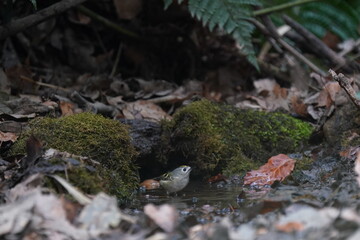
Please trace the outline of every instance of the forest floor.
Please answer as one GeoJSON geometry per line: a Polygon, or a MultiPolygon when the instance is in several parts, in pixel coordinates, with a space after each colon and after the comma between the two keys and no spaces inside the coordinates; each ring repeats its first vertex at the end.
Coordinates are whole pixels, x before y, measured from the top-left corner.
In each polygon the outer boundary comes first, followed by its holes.
{"type": "MultiPolygon", "coordinates": [[[[241,53],[241,47],[228,35],[219,30],[211,32],[191,16],[180,4],[164,12],[162,2],[150,1],[139,8],[129,9],[118,4],[115,11],[112,4],[89,3],[88,8],[74,8],[6,38],[1,38],[0,99],[0,236],[4,239],[246,239],[346,239],[351,240],[360,239],[360,196],[359,105],[358,96],[360,77],[357,62],[339,67],[307,49],[302,49],[302,55],[320,62],[321,71],[316,71],[300,58],[286,51],[278,52],[265,40],[258,44],[260,71],[251,65],[241,53]],[[25,155],[8,155],[11,148],[27,128],[30,121],[46,116],[61,118],[83,112],[92,112],[116,121],[137,119],[159,124],[163,119],[170,119],[177,110],[198,99],[206,99],[231,105],[241,109],[284,113],[311,124],[315,128],[310,143],[300,152],[288,154],[290,158],[307,158],[313,160],[311,167],[296,174],[289,173],[285,179],[265,186],[244,185],[242,176],[216,176],[208,181],[190,180],[190,184],[176,196],[168,196],[162,189],[150,190],[141,189],[134,193],[132,200],[119,208],[117,199],[104,193],[88,194],[76,189],[68,178],[55,175],[55,168],[35,172],[27,171],[31,166],[24,164],[25,159],[46,159],[46,143],[34,143],[24,151],[25,155]],[[119,31],[94,16],[107,16],[108,20],[127,27],[119,31]],[[56,192],[44,187],[50,180],[61,186],[56,192]],[[141,35],[141,40],[133,36],[135,32],[141,35]]],[[[321,42],[329,44],[328,50],[341,57],[340,52],[355,53],[359,51],[359,40],[343,42],[339,49],[330,34],[321,42]]],[[[31,14],[27,4],[19,6],[18,17],[31,14]]],[[[57,153],[63,158],[72,158],[72,153],[57,153]]]]}

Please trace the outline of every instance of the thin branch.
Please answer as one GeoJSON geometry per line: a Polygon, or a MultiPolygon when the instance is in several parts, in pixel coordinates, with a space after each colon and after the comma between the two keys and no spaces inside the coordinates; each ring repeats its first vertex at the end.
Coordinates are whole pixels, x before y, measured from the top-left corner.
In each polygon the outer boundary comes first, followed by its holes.
{"type": "Polygon", "coordinates": [[[340,86],[344,89],[350,98],[353,103],[355,104],[358,109],[360,109],[360,98],[359,100],[356,96],[356,93],[351,84],[350,85],[351,80],[343,75],[342,73],[336,74],[336,72],[331,69],[329,69],[329,72],[334,80],[338,82],[340,86]]]}
{"type": "Polygon", "coordinates": [[[113,78],[115,76],[117,69],[120,59],[120,58],[122,51],[123,46],[121,42],[120,41],[119,45],[115,61],[113,65],[112,72],[111,70],[110,78],[113,78]]]}
{"type": "Polygon", "coordinates": [[[274,38],[276,42],[277,42],[285,49],[301,61],[305,63],[307,65],[315,72],[321,75],[322,76],[326,76],[326,73],[309,60],[299,52],[286,42],[278,36],[278,33],[276,36],[272,36],[272,35],[263,24],[256,20],[248,20],[251,21],[261,32],[262,30],[263,34],[268,35],[274,38]]]}
{"type": "Polygon", "coordinates": [[[137,34],[120,26],[120,25],[115,23],[100,15],[81,5],[77,7],[78,10],[84,14],[101,23],[110,28],[111,28],[124,35],[132,38],[138,40],[140,40],[140,36],[137,34]]]}
{"type": "Polygon", "coordinates": [[[45,20],[63,12],[73,7],[86,1],[87,0],[63,0],[59,2],[52,5],[33,14],[17,20],[11,22],[3,26],[0,26],[0,40],[4,39],[8,37],[24,30],[45,20]]]}
{"type": "Polygon", "coordinates": [[[322,0],[297,0],[299,1],[295,1],[287,3],[286,3],[279,5],[263,9],[258,10],[253,12],[253,15],[256,16],[264,15],[279,11],[286,10],[284,9],[290,8],[295,6],[304,4],[312,2],[320,1],[322,0]]]}
{"type": "Polygon", "coordinates": [[[62,87],[51,84],[49,84],[41,82],[36,81],[28,77],[21,75],[20,78],[22,80],[32,83],[32,84],[44,87],[51,88],[56,90],[60,90],[65,92],[67,93],[71,90],[62,87]]]}
{"type": "Polygon", "coordinates": [[[334,51],[330,48],[322,41],[313,34],[298,23],[291,18],[283,14],[283,18],[285,22],[304,38],[305,38],[306,42],[317,56],[322,57],[324,57],[334,65],[340,65],[344,66],[346,63],[346,59],[340,56],[334,51]]]}

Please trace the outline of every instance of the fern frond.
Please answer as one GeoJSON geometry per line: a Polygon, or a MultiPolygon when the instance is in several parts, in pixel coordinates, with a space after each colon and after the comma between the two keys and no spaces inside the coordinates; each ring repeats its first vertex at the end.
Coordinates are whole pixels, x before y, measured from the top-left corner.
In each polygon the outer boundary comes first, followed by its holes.
{"type": "MultiPolygon", "coordinates": [[[[200,20],[203,24],[208,26],[211,31],[217,26],[218,27],[234,37],[241,47],[242,54],[245,54],[249,62],[258,68],[258,66],[253,45],[251,41],[251,37],[254,30],[254,26],[248,20],[252,18],[252,7],[261,5],[258,0],[189,0],[188,3],[189,10],[192,16],[200,20]]],[[[172,0],[164,0],[165,8],[169,6],[172,2],[172,0]]],[[[185,0],[178,0],[179,4],[185,0]]]]}
{"type": "MultiPolygon", "coordinates": [[[[339,36],[343,40],[351,38],[358,38],[359,36],[358,26],[360,25],[360,17],[359,13],[360,9],[360,0],[343,0],[319,1],[315,0],[314,2],[308,3],[294,7],[290,9],[286,9],[279,14],[277,13],[272,14],[271,18],[277,25],[281,25],[284,23],[280,16],[280,15],[285,13],[293,18],[306,28],[322,39],[328,30],[339,36]]],[[[287,0],[274,0],[272,1],[262,0],[265,6],[270,8],[277,5],[292,2],[287,0]]],[[[258,11],[254,11],[254,16],[258,11]]]]}
{"type": "MultiPolygon", "coordinates": [[[[312,26],[316,26],[316,24],[336,34],[343,39],[354,38],[358,38],[357,29],[360,22],[359,16],[355,12],[349,5],[344,1],[338,4],[322,2],[309,4],[301,8],[298,16],[299,20],[303,25],[312,26]]],[[[316,33],[311,27],[310,30],[316,33]]]]}
{"type": "Polygon", "coordinates": [[[164,0],[164,8],[166,9],[172,4],[173,0],[164,0]]]}

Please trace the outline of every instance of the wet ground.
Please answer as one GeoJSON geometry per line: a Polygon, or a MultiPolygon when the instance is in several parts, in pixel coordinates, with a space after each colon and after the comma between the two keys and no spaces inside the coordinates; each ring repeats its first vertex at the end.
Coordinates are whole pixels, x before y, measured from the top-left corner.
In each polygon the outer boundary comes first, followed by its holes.
{"type": "Polygon", "coordinates": [[[187,187],[176,195],[173,194],[167,195],[164,189],[158,189],[139,193],[138,198],[142,205],[149,203],[159,204],[168,203],[175,205],[178,209],[182,210],[191,207],[200,207],[204,205],[210,205],[214,206],[223,207],[236,206],[239,200],[238,197],[243,188],[240,184],[224,184],[220,183],[216,184],[211,184],[203,182],[198,181],[194,182],[194,181],[189,183],[187,187]]]}
{"type": "MultiPolygon", "coordinates": [[[[180,216],[180,226],[188,232],[200,224],[204,226],[216,223],[218,227],[225,229],[229,235],[221,235],[223,239],[334,239],[346,239],[351,240],[360,239],[360,191],[354,170],[354,161],[345,158],[335,157],[326,157],[314,162],[313,166],[308,170],[301,171],[284,182],[261,188],[245,187],[240,184],[222,182],[213,184],[191,181],[189,185],[176,196],[168,196],[164,190],[160,189],[143,192],[139,192],[133,208],[135,215],[142,214],[142,207],[149,203],[157,205],[167,203],[176,207],[180,216]]],[[[199,239],[212,239],[208,232],[201,230],[205,237],[199,239]]],[[[179,237],[173,239],[184,239],[179,237]]]]}

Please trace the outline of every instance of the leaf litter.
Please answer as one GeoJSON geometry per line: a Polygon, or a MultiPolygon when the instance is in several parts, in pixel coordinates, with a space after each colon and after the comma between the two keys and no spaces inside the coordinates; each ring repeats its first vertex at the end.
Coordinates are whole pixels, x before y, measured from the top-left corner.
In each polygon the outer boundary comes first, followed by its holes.
{"type": "MultiPolygon", "coordinates": [[[[119,239],[312,239],[359,239],[360,231],[359,210],[359,154],[356,147],[341,149],[341,156],[326,157],[320,153],[310,170],[294,171],[294,159],[282,156],[282,163],[272,160],[258,170],[248,173],[244,183],[251,186],[243,186],[239,178],[219,175],[211,180],[211,187],[220,190],[239,184],[243,188],[232,195],[237,202],[224,206],[202,202],[194,197],[190,204],[177,210],[171,205],[145,205],[145,213],[117,207],[116,199],[103,193],[92,196],[80,192],[65,179],[53,174],[54,168],[65,169],[72,155],[52,149],[45,153],[39,152],[39,143],[32,139],[29,144],[27,156],[4,157],[0,162],[1,177],[0,234],[7,239],[24,238],[53,239],[100,239],[104,237],[119,239]],[[42,185],[49,178],[55,179],[71,194],[72,200],[66,199],[62,193],[55,193],[42,185]],[[40,159],[46,160],[52,153],[67,161],[55,166],[35,166],[40,159]],[[74,209],[73,217],[69,217],[68,209],[74,209]],[[19,172],[22,167],[25,171],[19,172]]],[[[337,82],[314,73],[309,76],[301,67],[288,81],[294,83],[289,87],[280,86],[275,79],[254,74],[249,77],[235,49],[224,36],[214,36],[196,26],[190,30],[196,49],[210,69],[204,68],[206,81],[194,80],[190,73],[186,78],[190,79],[178,86],[179,77],[170,83],[161,79],[172,75],[178,76],[195,67],[181,64],[197,58],[195,54],[186,59],[165,59],[166,67],[157,65],[157,60],[148,62],[143,59],[157,59],[155,54],[147,56],[129,44],[120,43],[118,49],[125,67],[119,71],[125,74],[98,74],[112,67],[116,50],[102,34],[104,29],[100,26],[92,27],[93,20],[76,10],[64,14],[62,20],[53,18],[16,37],[24,48],[32,52],[31,60],[19,60],[20,51],[10,38],[4,44],[3,66],[0,70],[1,91],[5,93],[5,100],[0,102],[1,134],[1,152],[6,151],[26,127],[26,122],[30,119],[47,115],[58,117],[89,110],[110,117],[158,122],[169,117],[179,106],[184,105],[194,97],[204,97],[217,101],[224,101],[242,108],[249,108],[267,111],[284,111],[321,124],[333,115],[336,110],[349,101],[337,82]],[[61,21],[68,21],[78,26],[86,26],[98,37],[94,40],[84,32],[61,26],[61,21]],[[221,66],[229,63],[225,59],[236,59],[238,67],[213,67],[219,61],[221,66]],[[147,73],[148,69],[176,69],[172,73],[165,75],[155,71],[147,73]],[[255,92],[246,88],[245,78],[257,79],[253,84],[255,92]],[[50,61],[43,55],[56,52],[50,61]],[[130,75],[131,70],[141,77],[130,75]],[[97,46],[104,46],[100,51],[97,46]],[[33,45],[31,50],[27,43],[33,45]]],[[[126,1],[114,0],[115,16],[121,19],[135,19],[145,5],[140,1],[126,1]]],[[[162,46],[166,55],[176,56],[176,50],[164,47],[175,43],[168,42],[162,46]]],[[[156,29],[156,34],[168,34],[169,29],[163,32],[163,26],[156,29]]],[[[170,30],[185,36],[182,28],[179,32],[173,26],[170,30]]],[[[356,138],[358,133],[354,132],[348,139],[356,138]]],[[[358,91],[356,80],[352,86],[358,91]]],[[[151,31],[152,27],[140,31],[151,31]]],[[[295,61],[294,67],[301,66],[295,61]]],[[[303,160],[296,158],[297,164],[303,160]]],[[[96,165],[96,160],[88,159],[96,165]]]]}

